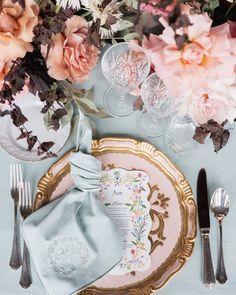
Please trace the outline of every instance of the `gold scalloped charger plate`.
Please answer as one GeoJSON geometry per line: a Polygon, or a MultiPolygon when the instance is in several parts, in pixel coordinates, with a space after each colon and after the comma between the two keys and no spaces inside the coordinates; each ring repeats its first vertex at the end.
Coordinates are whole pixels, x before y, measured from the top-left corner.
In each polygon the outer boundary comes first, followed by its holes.
{"type": "MultiPolygon", "coordinates": [[[[148,197],[150,204],[150,214],[152,221],[152,227],[148,238],[151,243],[151,249],[150,253],[151,265],[147,270],[128,273],[119,276],[115,275],[107,274],[79,294],[84,295],[107,294],[111,295],[119,294],[148,295],[158,290],[166,284],[170,278],[174,276],[183,266],[192,253],[196,234],[196,207],[191,188],[183,174],[179,170],[164,154],[156,149],[153,145],[127,138],[102,138],[104,139],[92,141],[92,154],[101,161],[103,166],[103,170],[108,170],[116,168],[121,168],[129,171],[134,170],[143,171],[147,173],[149,177],[149,181],[150,193],[148,197]]],[[[64,157],[54,164],[42,178],[39,182],[34,206],[36,210],[51,201],[59,197],[73,185],[72,178],[70,174],[70,166],[68,162],[70,153],[67,153],[64,157]]]]}

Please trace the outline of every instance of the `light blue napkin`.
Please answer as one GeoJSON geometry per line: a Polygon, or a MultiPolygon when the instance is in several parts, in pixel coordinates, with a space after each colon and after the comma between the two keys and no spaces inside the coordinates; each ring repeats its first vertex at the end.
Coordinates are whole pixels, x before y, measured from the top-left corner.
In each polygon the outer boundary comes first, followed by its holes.
{"type": "Polygon", "coordinates": [[[35,212],[24,221],[22,231],[33,261],[40,279],[48,295],[69,295],[81,290],[105,274],[117,264],[122,259],[122,243],[117,229],[111,220],[104,206],[97,198],[97,193],[101,188],[100,184],[101,170],[101,164],[97,159],[90,155],[92,134],[87,120],[81,112],[77,136],[77,144],[76,148],[79,151],[72,154],[70,158],[71,170],[75,185],[75,187],[59,199],[54,201],[35,212]]]}

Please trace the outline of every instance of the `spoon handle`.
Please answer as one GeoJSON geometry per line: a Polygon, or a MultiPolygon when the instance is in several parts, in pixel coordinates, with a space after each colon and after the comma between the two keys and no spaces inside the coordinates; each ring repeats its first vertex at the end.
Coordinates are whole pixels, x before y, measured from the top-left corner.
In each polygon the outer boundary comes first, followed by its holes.
{"type": "Polygon", "coordinates": [[[224,263],[223,247],[223,243],[222,226],[222,220],[219,220],[220,239],[220,249],[217,267],[216,277],[217,281],[221,284],[224,284],[227,280],[227,276],[224,263]]]}

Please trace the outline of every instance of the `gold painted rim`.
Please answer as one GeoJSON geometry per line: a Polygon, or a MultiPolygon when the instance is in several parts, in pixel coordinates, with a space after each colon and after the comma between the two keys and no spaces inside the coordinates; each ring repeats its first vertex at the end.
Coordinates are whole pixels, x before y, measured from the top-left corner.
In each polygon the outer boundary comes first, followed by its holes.
{"type": "MultiPolygon", "coordinates": [[[[144,142],[140,142],[136,140],[128,138],[117,138],[112,137],[99,140],[93,140],[92,145],[92,153],[96,156],[109,152],[118,153],[133,154],[144,158],[153,164],[164,173],[171,182],[177,194],[182,216],[182,227],[180,236],[176,245],[169,256],[164,263],[158,267],[158,269],[152,273],[146,278],[135,283],[113,289],[111,288],[98,288],[95,286],[91,286],[78,294],[82,295],[111,294],[127,294],[132,291],[132,295],[148,295],[162,288],[183,266],[192,253],[196,235],[196,207],[191,188],[183,174],[179,170],[163,153],[159,151],[151,144],[144,142]],[[177,180],[155,157],[160,156],[174,172],[178,174],[180,180],[177,180]],[[106,142],[123,142],[121,141],[130,142],[135,148],[105,145],[106,142]],[[176,271],[171,272],[165,280],[159,284],[157,283],[169,269],[176,264],[178,263],[176,271]]],[[[36,210],[49,202],[52,194],[55,190],[58,184],[66,175],[70,173],[70,165],[68,164],[63,167],[55,176],[53,173],[53,168],[67,159],[71,151],[64,155],[61,159],[51,166],[45,175],[39,181],[34,205],[34,209],[36,210]]]]}

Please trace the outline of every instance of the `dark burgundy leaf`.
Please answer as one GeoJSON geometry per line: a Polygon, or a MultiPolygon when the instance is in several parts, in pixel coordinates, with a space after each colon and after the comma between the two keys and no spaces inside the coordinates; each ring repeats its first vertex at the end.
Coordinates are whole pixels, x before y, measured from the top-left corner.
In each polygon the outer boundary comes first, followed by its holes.
{"type": "Polygon", "coordinates": [[[193,135],[193,139],[200,143],[200,144],[204,144],[207,137],[210,133],[210,131],[209,131],[203,127],[202,126],[198,126],[197,128],[196,126],[194,137],[193,135]]]}
{"type": "Polygon", "coordinates": [[[45,156],[41,158],[42,160],[50,158],[56,158],[57,156],[58,155],[50,151],[48,152],[46,152],[46,156],[45,156]]]}
{"type": "Polygon", "coordinates": [[[179,50],[181,50],[185,45],[188,41],[188,35],[186,34],[180,35],[176,34],[175,37],[176,44],[179,50]]]}
{"type": "Polygon", "coordinates": [[[64,21],[64,20],[59,19],[55,19],[52,24],[50,28],[52,33],[56,34],[62,32],[66,29],[66,25],[64,21]]]}
{"type": "Polygon", "coordinates": [[[210,132],[216,132],[220,129],[222,128],[222,124],[220,124],[217,122],[213,120],[209,120],[206,124],[199,125],[203,127],[210,132]]]}
{"type": "Polygon", "coordinates": [[[8,82],[11,89],[12,96],[23,90],[23,88],[25,84],[26,74],[26,70],[24,64],[21,59],[18,59],[12,67],[11,69],[5,78],[5,81],[8,82]]]}
{"type": "Polygon", "coordinates": [[[13,3],[19,3],[20,6],[25,9],[25,0],[12,0],[13,3]]]}
{"type": "Polygon", "coordinates": [[[38,150],[38,155],[41,155],[48,152],[53,145],[55,144],[55,143],[51,141],[49,142],[44,142],[39,145],[38,150]]]}
{"type": "Polygon", "coordinates": [[[106,6],[110,4],[112,1],[113,0],[103,0],[101,4],[101,8],[103,9],[107,7],[106,6]]]}
{"type": "Polygon", "coordinates": [[[178,3],[175,8],[169,13],[169,22],[170,24],[175,23],[175,22],[181,14],[181,11],[180,6],[178,3]]]}
{"type": "Polygon", "coordinates": [[[230,134],[229,130],[223,128],[226,123],[226,121],[221,124],[213,120],[209,120],[206,124],[202,124],[196,128],[194,137],[193,138],[200,143],[204,143],[207,136],[210,134],[210,139],[211,137],[214,146],[215,152],[217,152],[225,146],[229,140],[230,134]]]}
{"type": "Polygon", "coordinates": [[[117,22],[117,18],[115,16],[111,15],[110,14],[107,18],[106,23],[102,26],[105,27],[103,28],[110,29],[111,25],[115,24],[117,22]]]}
{"type": "Polygon", "coordinates": [[[4,84],[1,91],[0,92],[0,97],[1,103],[5,103],[7,101],[11,102],[12,101],[15,99],[12,97],[12,91],[10,86],[6,83],[4,83],[4,84]]]}
{"type": "Polygon", "coordinates": [[[90,27],[88,33],[88,41],[89,43],[94,45],[99,48],[101,47],[101,41],[99,32],[100,28],[100,20],[97,20],[95,24],[94,22],[90,27]]]}
{"type": "Polygon", "coordinates": [[[25,138],[31,134],[33,132],[31,131],[29,132],[25,130],[22,128],[20,128],[20,130],[21,134],[17,137],[17,141],[18,140],[25,138]]]}
{"type": "Polygon", "coordinates": [[[186,14],[181,14],[177,19],[173,25],[172,26],[175,30],[179,28],[182,28],[187,27],[191,25],[192,25],[189,18],[186,14]]]}
{"type": "Polygon", "coordinates": [[[14,107],[12,111],[11,112],[11,118],[13,122],[13,124],[17,127],[21,126],[22,125],[29,120],[23,115],[23,114],[21,110],[18,106],[14,104],[14,107]]]}
{"type": "Polygon", "coordinates": [[[60,119],[67,114],[67,111],[65,109],[61,108],[56,110],[55,110],[51,117],[51,120],[50,118],[49,123],[50,127],[52,127],[56,132],[60,127],[60,119]]]}
{"type": "Polygon", "coordinates": [[[142,99],[143,98],[139,97],[134,101],[133,105],[133,109],[136,110],[142,110],[143,108],[143,104],[144,104],[142,99]]]}
{"type": "Polygon", "coordinates": [[[60,127],[60,120],[52,115],[52,117],[49,123],[50,127],[54,130],[57,131],[60,127]]]}
{"type": "Polygon", "coordinates": [[[0,117],[3,117],[7,115],[11,115],[11,111],[7,110],[2,111],[0,108],[0,117]]]}
{"type": "Polygon", "coordinates": [[[33,75],[33,72],[30,76],[30,82],[31,86],[33,89],[37,89],[37,91],[44,92],[44,91],[46,92],[50,90],[50,88],[48,84],[48,80],[47,82],[44,77],[41,77],[41,73],[34,73],[33,75]]]}
{"type": "Polygon", "coordinates": [[[32,149],[35,145],[37,141],[37,136],[34,136],[30,134],[27,135],[28,150],[29,151],[33,150],[32,149]]]}
{"type": "Polygon", "coordinates": [[[223,131],[222,142],[222,147],[224,147],[228,142],[230,135],[230,134],[229,130],[225,130],[223,131]]]}
{"type": "Polygon", "coordinates": [[[229,131],[222,128],[215,132],[212,132],[211,135],[211,139],[212,139],[215,151],[216,152],[217,152],[221,149],[226,145],[228,141],[230,136],[230,132],[229,131]]]}
{"type": "Polygon", "coordinates": [[[43,23],[35,26],[33,30],[34,35],[33,42],[39,45],[47,45],[51,46],[52,42],[52,31],[47,27],[43,25],[45,23],[43,23]]]}
{"type": "Polygon", "coordinates": [[[44,105],[44,106],[41,111],[41,113],[45,114],[46,113],[47,113],[51,106],[51,104],[48,104],[44,105]]]}
{"type": "MultiPolygon", "coordinates": [[[[159,1],[156,1],[156,4],[153,4],[154,7],[158,7],[165,8],[170,5],[175,1],[173,0],[163,0],[159,1]]],[[[155,3],[154,0],[153,2],[155,3]]]]}
{"type": "Polygon", "coordinates": [[[57,118],[57,119],[61,119],[63,116],[67,115],[67,111],[65,109],[61,108],[56,110],[55,111],[53,116],[57,118]]]}

